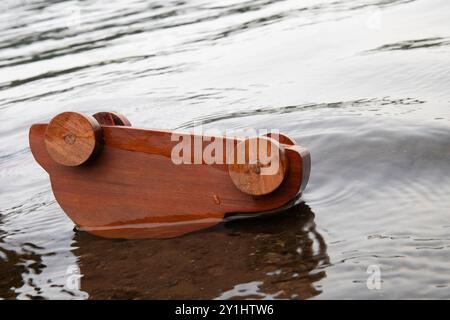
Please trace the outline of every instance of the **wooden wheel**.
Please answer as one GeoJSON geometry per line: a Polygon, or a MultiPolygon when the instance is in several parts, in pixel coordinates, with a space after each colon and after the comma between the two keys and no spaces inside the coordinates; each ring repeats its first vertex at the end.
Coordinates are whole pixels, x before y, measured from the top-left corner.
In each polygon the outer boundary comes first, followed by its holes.
{"type": "Polygon", "coordinates": [[[277,189],[281,184],[286,176],[287,168],[287,162],[284,147],[274,139],[263,137],[253,137],[240,142],[234,147],[233,153],[228,155],[228,171],[231,178],[236,187],[243,192],[255,196],[266,195],[277,189]]]}
{"type": "Polygon", "coordinates": [[[131,124],[129,120],[124,116],[120,114],[113,112],[98,112],[93,115],[93,116],[98,122],[100,125],[121,126],[131,126],[131,124]]]}
{"type": "Polygon", "coordinates": [[[278,133],[276,134],[271,132],[264,135],[263,136],[271,138],[277,141],[281,144],[290,145],[296,145],[296,143],[294,139],[284,134],[280,133],[278,133]]]}
{"type": "Polygon", "coordinates": [[[48,153],[53,160],[62,165],[69,166],[78,166],[83,164],[96,155],[101,150],[102,140],[102,130],[100,125],[94,117],[75,112],[64,112],[54,117],[47,126],[45,133],[45,145],[48,153]]]}

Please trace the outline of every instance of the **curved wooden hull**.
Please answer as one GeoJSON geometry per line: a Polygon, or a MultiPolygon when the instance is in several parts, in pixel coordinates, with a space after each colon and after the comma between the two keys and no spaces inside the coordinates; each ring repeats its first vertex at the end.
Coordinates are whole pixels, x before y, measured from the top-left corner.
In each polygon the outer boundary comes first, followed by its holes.
{"type": "MultiPolygon", "coordinates": [[[[104,143],[102,152],[95,159],[81,166],[71,167],[60,165],[50,157],[45,147],[44,137],[47,124],[36,124],[31,127],[29,135],[30,145],[34,158],[49,174],[53,192],[57,201],[66,214],[71,218],[78,228],[103,237],[124,238],[174,237],[217,224],[224,218],[225,214],[254,213],[271,210],[281,207],[296,197],[304,188],[308,180],[310,163],[309,152],[298,146],[285,146],[286,154],[289,164],[289,171],[281,186],[270,194],[259,197],[253,197],[238,190],[229,177],[226,164],[174,164],[170,158],[172,149],[177,142],[171,141],[171,132],[114,126],[102,126],[104,143]]],[[[184,134],[195,140],[199,136],[184,134]]],[[[238,143],[237,139],[231,143],[238,143]]]]}

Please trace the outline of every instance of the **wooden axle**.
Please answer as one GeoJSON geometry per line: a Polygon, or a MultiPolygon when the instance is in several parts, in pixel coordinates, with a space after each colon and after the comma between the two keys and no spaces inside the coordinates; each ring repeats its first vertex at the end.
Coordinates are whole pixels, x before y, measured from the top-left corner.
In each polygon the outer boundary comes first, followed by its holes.
{"type": "MultiPolygon", "coordinates": [[[[173,132],[132,128],[130,122],[122,115],[110,112],[100,112],[91,116],[74,112],[64,112],[54,117],[49,124],[34,124],[30,130],[30,146],[35,159],[49,173],[53,191],[59,204],[79,228],[101,236],[126,238],[163,237],[175,236],[216,224],[229,214],[260,212],[274,210],[296,198],[305,187],[309,177],[310,165],[309,153],[305,148],[295,145],[295,141],[282,134],[241,139],[228,137],[211,137],[213,141],[223,141],[214,152],[216,162],[212,163],[203,159],[197,164],[185,163],[177,164],[172,160],[174,149],[179,142],[173,139],[173,132]]],[[[202,136],[186,133],[176,134],[194,145],[199,138],[202,151],[206,151],[208,144],[202,136]]],[[[195,159],[194,152],[183,150],[182,158],[195,159]]]]}

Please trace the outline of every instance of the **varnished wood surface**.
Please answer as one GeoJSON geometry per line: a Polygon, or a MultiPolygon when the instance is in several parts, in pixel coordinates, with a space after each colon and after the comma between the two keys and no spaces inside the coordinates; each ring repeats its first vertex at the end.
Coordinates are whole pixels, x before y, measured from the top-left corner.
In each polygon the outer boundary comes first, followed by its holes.
{"type": "Polygon", "coordinates": [[[64,112],[54,117],[50,122],[45,131],[45,146],[48,153],[53,160],[60,164],[67,166],[78,166],[86,162],[97,155],[101,148],[102,140],[101,136],[102,130],[100,125],[93,117],[79,113],[73,112],[64,112]]]}
{"type": "MultiPolygon", "coordinates": [[[[45,148],[44,136],[47,124],[38,124],[31,127],[29,136],[31,149],[36,161],[49,173],[53,191],[56,199],[62,208],[80,229],[105,237],[134,238],[159,237],[172,237],[217,224],[227,214],[259,212],[276,209],[289,202],[299,193],[304,176],[302,154],[293,146],[285,146],[285,152],[289,165],[289,173],[278,189],[268,195],[256,198],[237,189],[228,174],[227,164],[187,164],[175,165],[170,158],[172,148],[179,141],[171,141],[171,132],[115,126],[102,126],[104,145],[102,152],[92,161],[78,167],[63,166],[52,159],[45,148]]],[[[185,134],[193,140],[200,138],[193,135],[185,134]]],[[[240,140],[232,140],[230,144],[237,144],[240,140]]],[[[204,147],[209,142],[203,142],[204,147]]]]}
{"type": "Polygon", "coordinates": [[[269,194],[278,188],[281,184],[287,172],[287,163],[284,148],[276,141],[272,139],[264,137],[255,137],[244,140],[238,143],[235,147],[232,155],[234,158],[228,166],[229,175],[236,187],[243,192],[255,196],[260,196],[269,194]],[[243,161],[239,162],[239,155],[243,161]],[[273,172],[268,172],[270,170],[273,172]]]}

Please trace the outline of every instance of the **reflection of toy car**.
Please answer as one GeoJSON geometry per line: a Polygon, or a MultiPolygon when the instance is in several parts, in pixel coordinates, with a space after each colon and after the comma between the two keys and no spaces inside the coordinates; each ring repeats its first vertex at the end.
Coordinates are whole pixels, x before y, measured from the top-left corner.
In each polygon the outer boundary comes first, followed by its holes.
{"type": "MultiPolygon", "coordinates": [[[[258,213],[279,208],[294,200],[306,186],[310,170],[310,156],[306,149],[296,145],[293,140],[284,135],[259,137],[246,139],[223,137],[206,137],[188,133],[176,133],[177,136],[193,142],[200,141],[200,148],[204,151],[210,142],[223,139],[223,148],[220,153],[221,161],[213,163],[201,159],[199,164],[176,164],[171,157],[174,149],[179,142],[173,139],[174,132],[132,128],[128,120],[119,114],[103,112],[91,116],[73,112],[65,112],[54,117],[49,124],[36,124],[31,127],[29,135],[31,150],[36,160],[49,174],[54,195],[61,207],[80,229],[100,236],[123,238],[172,237],[220,223],[225,216],[240,213],[258,213]],[[272,163],[262,162],[260,152],[255,154],[256,162],[252,162],[252,142],[259,146],[264,145],[271,161],[278,160],[277,169],[269,174],[260,173],[272,163]],[[230,151],[225,146],[231,146],[235,158],[240,151],[245,150],[245,162],[230,161],[230,151]]],[[[194,159],[195,149],[188,155],[184,149],[182,156],[194,159]]]]}

